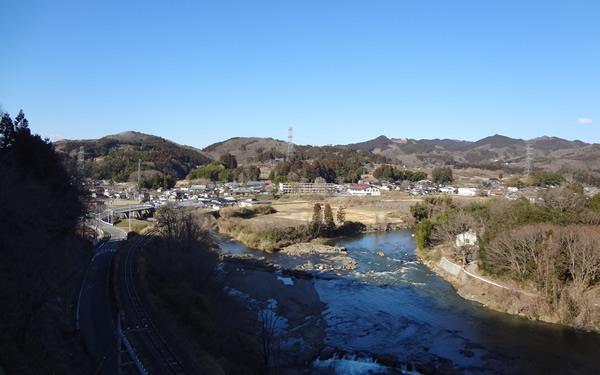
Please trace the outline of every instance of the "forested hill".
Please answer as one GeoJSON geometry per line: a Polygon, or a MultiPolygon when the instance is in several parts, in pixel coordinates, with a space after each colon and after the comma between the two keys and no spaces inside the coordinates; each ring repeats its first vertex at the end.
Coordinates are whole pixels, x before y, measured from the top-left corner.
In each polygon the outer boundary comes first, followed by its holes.
{"type": "Polygon", "coordinates": [[[76,165],[81,147],[83,147],[84,155],[84,173],[86,178],[113,180],[119,182],[130,181],[137,181],[138,159],[141,168],[143,180],[149,180],[163,181],[167,178],[182,179],[193,169],[199,166],[209,164],[212,160],[199,150],[188,146],[183,146],[163,138],[131,131],[120,133],[93,140],[62,140],[54,143],[56,151],[68,157],[72,163],[76,165]]]}
{"type": "Polygon", "coordinates": [[[474,142],[449,139],[402,139],[380,136],[374,139],[358,143],[341,146],[387,157],[398,163],[411,167],[432,167],[441,165],[489,167],[509,165],[513,168],[523,168],[528,155],[532,162],[532,167],[555,172],[574,173],[578,171],[589,171],[600,172],[600,145],[585,143],[577,140],[571,141],[555,137],[544,136],[528,140],[518,139],[496,134],[474,142]]]}
{"type": "Polygon", "coordinates": [[[234,137],[221,142],[214,143],[201,150],[204,154],[216,160],[225,154],[230,154],[236,157],[238,163],[243,164],[250,162],[263,162],[272,159],[277,159],[282,158],[286,155],[287,149],[287,143],[283,141],[271,138],[247,137],[234,137]]]}
{"type": "MultiPolygon", "coordinates": [[[[600,176],[600,145],[545,136],[529,140],[516,139],[496,134],[474,142],[450,139],[411,139],[389,138],[383,135],[368,141],[348,145],[328,146],[293,145],[293,158],[304,160],[315,160],[338,159],[341,155],[348,160],[359,156],[372,163],[386,163],[402,165],[409,169],[432,168],[443,166],[451,166],[455,168],[474,167],[496,170],[497,169],[523,170],[529,156],[534,169],[571,174],[583,172],[600,176]]],[[[129,131],[93,140],[77,140],[59,141],[55,143],[56,150],[70,160],[74,167],[77,163],[80,147],[84,149],[84,174],[86,178],[113,180],[117,182],[137,181],[138,160],[141,160],[141,180],[149,187],[163,186],[178,179],[183,179],[194,169],[208,164],[214,160],[221,160],[226,155],[235,157],[238,165],[248,167],[275,163],[285,159],[288,151],[288,142],[270,138],[250,137],[236,137],[212,144],[201,150],[188,146],[183,146],[160,137],[129,131]]]]}

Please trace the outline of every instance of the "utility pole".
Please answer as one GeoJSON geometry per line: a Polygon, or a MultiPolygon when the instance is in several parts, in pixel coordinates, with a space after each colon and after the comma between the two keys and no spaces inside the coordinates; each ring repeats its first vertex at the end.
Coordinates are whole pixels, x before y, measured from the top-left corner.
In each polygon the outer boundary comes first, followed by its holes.
{"type": "Polygon", "coordinates": [[[131,231],[131,204],[129,204],[128,221],[128,235],[131,231]]]}
{"type": "Polygon", "coordinates": [[[138,177],[137,181],[138,185],[138,189],[139,189],[140,183],[141,165],[141,159],[138,159],[138,177]]]}
{"type": "Polygon", "coordinates": [[[82,175],[79,177],[83,178],[85,169],[85,156],[84,147],[80,145],[80,149],[78,153],[78,159],[77,164],[78,172],[82,175]]]}

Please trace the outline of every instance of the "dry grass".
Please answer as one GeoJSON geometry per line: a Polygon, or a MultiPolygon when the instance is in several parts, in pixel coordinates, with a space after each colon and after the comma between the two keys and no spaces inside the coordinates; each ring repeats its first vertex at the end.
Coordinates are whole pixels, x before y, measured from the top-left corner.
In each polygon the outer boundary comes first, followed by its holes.
{"type": "MultiPolygon", "coordinates": [[[[388,192],[381,196],[355,197],[328,197],[321,200],[297,200],[293,201],[288,199],[273,203],[273,207],[278,211],[275,215],[269,215],[271,220],[281,220],[287,224],[294,225],[300,225],[310,222],[313,212],[314,203],[329,204],[335,216],[340,207],[344,207],[346,212],[346,220],[360,222],[374,229],[383,225],[384,228],[389,223],[405,222],[409,227],[414,225],[414,221],[409,212],[411,206],[423,199],[419,197],[412,197],[403,192],[388,192]]],[[[260,219],[264,221],[266,217],[260,219]]]]}
{"type": "MultiPolygon", "coordinates": [[[[150,222],[135,219],[131,219],[131,229],[133,232],[142,233],[152,224],[150,222]]],[[[129,229],[129,224],[128,219],[125,219],[115,224],[117,225],[114,225],[122,229],[127,230],[129,229]]]]}

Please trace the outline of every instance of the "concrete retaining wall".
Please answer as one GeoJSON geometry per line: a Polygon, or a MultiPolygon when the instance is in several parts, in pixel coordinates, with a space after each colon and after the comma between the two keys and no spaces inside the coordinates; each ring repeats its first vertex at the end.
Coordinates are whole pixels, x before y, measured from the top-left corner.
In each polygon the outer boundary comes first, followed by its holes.
{"type": "Polygon", "coordinates": [[[461,269],[462,268],[458,265],[451,262],[444,257],[442,257],[440,261],[440,266],[447,272],[455,276],[456,276],[460,273],[461,269]]]}

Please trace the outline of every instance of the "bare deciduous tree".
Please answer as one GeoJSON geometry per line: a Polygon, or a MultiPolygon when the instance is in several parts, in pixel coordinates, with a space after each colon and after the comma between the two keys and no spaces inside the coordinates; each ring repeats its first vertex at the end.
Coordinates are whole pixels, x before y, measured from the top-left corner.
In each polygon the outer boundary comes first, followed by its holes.
{"type": "Polygon", "coordinates": [[[263,374],[269,374],[274,361],[274,355],[277,348],[278,340],[278,327],[282,319],[278,309],[273,301],[269,300],[265,305],[261,306],[261,310],[258,312],[257,321],[258,326],[253,335],[257,343],[257,350],[261,358],[263,367],[263,374]]]}
{"type": "Polygon", "coordinates": [[[535,276],[540,264],[540,253],[548,232],[545,225],[528,225],[523,227],[509,231],[503,232],[494,239],[488,246],[486,250],[487,261],[496,266],[499,272],[510,272],[522,279],[535,276]]]}
{"type": "Polygon", "coordinates": [[[600,236],[598,236],[598,232],[588,227],[572,225],[563,229],[559,232],[557,240],[561,250],[567,263],[567,268],[573,282],[581,292],[589,287],[591,283],[600,273],[600,236]]]}
{"type": "Polygon", "coordinates": [[[209,247],[214,243],[212,225],[207,222],[208,219],[200,217],[191,210],[182,208],[176,208],[170,205],[168,205],[157,210],[156,216],[159,233],[164,237],[167,242],[167,247],[171,250],[175,247],[181,251],[188,252],[192,250],[196,246],[200,246],[209,247]]]}
{"type": "Polygon", "coordinates": [[[480,225],[471,214],[465,211],[461,210],[450,216],[447,220],[440,224],[435,226],[435,229],[432,234],[431,239],[436,242],[445,242],[454,243],[458,234],[463,233],[471,229],[475,229],[480,225]]]}

